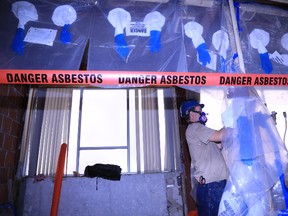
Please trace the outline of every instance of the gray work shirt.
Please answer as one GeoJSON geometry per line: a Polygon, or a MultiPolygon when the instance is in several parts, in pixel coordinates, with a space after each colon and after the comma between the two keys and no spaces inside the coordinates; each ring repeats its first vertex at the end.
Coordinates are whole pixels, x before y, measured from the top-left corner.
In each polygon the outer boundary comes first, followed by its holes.
{"type": "Polygon", "coordinates": [[[220,150],[217,146],[215,142],[208,141],[209,139],[216,130],[209,128],[202,124],[198,123],[192,123],[188,125],[186,132],[186,138],[189,148],[191,159],[191,164],[194,168],[194,176],[198,182],[200,177],[201,176],[205,177],[206,183],[209,183],[223,180],[228,178],[228,170],[223,156],[220,150]]]}

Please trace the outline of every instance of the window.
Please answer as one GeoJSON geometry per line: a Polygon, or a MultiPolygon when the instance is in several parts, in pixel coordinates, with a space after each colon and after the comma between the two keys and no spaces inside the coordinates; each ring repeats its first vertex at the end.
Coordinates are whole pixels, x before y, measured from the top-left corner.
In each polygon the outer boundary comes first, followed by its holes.
{"type": "Polygon", "coordinates": [[[159,89],[150,91],[152,100],[147,103],[146,110],[143,110],[143,101],[138,98],[142,98],[143,90],[131,89],[111,89],[107,90],[103,89],[87,89],[83,90],[73,90],[72,109],[69,145],[68,174],[76,170],[83,174],[86,165],[92,165],[96,163],[107,163],[120,165],[123,172],[134,173],[145,170],[144,165],[144,143],[143,124],[144,112],[148,112],[147,116],[148,120],[156,125],[153,129],[148,130],[149,138],[154,137],[154,155],[146,155],[146,157],[158,161],[158,171],[165,171],[164,165],[166,137],[165,119],[164,96],[163,89],[159,89]],[[157,102],[153,106],[153,101],[157,102]],[[140,164],[140,169],[136,167],[140,164]],[[150,118],[158,118],[156,119],[149,119],[150,118]]]}
{"type": "Polygon", "coordinates": [[[129,162],[128,153],[129,155],[128,122],[127,101],[126,103],[127,94],[127,90],[97,90],[89,89],[87,90],[73,90],[71,123],[70,128],[69,150],[68,167],[68,172],[71,173],[74,169],[84,174],[84,170],[87,165],[92,165],[96,163],[106,163],[117,164],[121,166],[123,171],[128,171],[127,167],[129,162]]]}
{"type": "Polygon", "coordinates": [[[43,89],[34,89],[33,99],[31,103],[30,122],[27,126],[26,152],[25,156],[24,175],[44,174],[49,175],[55,173],[58,156],[58,151],[63,142],[68,143],[67,164],[67,175],[77,171],[82,175],[86,166],[98,163],[116,164],[122,167],[122,173],[148,173],[180,170],[180,143],[178,121],[178,111],[175,105],[175,92],[173,88],[158,89],[148,88],[142,89],[70,89],[67,95],[59,94],[64,90],[47,89],[45,95],[45,102],[38,99],[43,97],[43,89]],[[41,121],[41,128],[36,125],[41,121]],[[69,110],[69,119],[62,116],[68,116],[69,110]],[[54,139],[56,135],[59,139],[54,139]],[[65,105],[60,102],[64,101],[65,105]]]}

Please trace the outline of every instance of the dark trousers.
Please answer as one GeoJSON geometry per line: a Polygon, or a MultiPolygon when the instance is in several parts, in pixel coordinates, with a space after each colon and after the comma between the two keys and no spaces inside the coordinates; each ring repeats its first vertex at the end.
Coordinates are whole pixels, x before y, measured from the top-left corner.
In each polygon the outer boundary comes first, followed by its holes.
{"type": "Polygon", "coordinates": [[[198,184],[197,189],[197,200],[198,216],[217,216],[218,214],[219,206],[221,199],[223,193],[225,188],[226,182],[226,180],[224,180],[217,182],[213,182],[206,184],[200,185],[202,184],[198,184]]]}

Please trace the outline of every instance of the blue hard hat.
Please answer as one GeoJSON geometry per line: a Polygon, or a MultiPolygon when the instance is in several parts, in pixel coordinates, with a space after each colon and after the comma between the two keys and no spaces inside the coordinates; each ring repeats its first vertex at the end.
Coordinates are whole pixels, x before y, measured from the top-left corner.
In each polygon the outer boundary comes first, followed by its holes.
{"type": "Polygon", "coordinates": [[[183,118],[188,116],[190,111],[196,106],[200,106],[202,109],[204,106],[204,104],[200,104],[200,103],[194,100],[189,100],[185,101],[181,104],[180,109],[180,114],[182,118],[183,116],[183,118]]]}

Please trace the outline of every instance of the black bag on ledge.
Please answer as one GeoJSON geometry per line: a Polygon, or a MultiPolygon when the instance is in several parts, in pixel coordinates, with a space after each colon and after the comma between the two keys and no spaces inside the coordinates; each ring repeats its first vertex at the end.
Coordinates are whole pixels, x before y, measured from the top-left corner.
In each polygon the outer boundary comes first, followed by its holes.
{"type": "Polygon", "coordinates": [[[120,180],[121,176],[121,170],[123,170],[119,167],[121,166],[109,164],[101,164],[97,163],[97,164],[90,166],[86,166],[84,173],[84,176],[92,178],[97,177],[99,177],[110,180],[120,180]]]}

